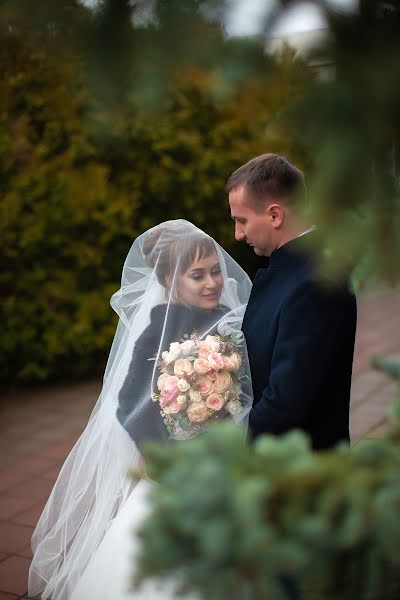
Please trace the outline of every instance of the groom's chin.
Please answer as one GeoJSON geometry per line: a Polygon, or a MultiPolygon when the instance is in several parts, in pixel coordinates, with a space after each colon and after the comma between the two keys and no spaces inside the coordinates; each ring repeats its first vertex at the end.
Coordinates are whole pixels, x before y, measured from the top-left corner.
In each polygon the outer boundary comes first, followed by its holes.
{"type": "Polygon", "coordinates": [[[257,256],[263,256],[265,255],[264,251],[258,248],[254,247],[253,246],[254,252],[257,256]]]}

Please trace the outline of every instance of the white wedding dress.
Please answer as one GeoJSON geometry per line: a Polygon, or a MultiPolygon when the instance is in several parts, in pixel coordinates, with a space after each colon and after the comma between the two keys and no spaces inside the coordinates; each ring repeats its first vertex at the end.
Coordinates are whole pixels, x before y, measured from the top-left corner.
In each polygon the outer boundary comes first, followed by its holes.
{"type": "MultiPolygon", "coordinates": [[[[71,596],[71,600],[171,600],[177,598],[176,587],[176,582],[169,580],[160,581],[150,580],[137,589],[133,589],[133,579],[135,572],[135,565],[140,547],[140,542],[137,537],[137,533],[144,520],[150,512],[148,496],[152,488],[156,484],[147,479],[142,479],[136,486],[113,522],[95,554],[94,554],[71,596]]],[[[185,600],[198,600],[198,596],[188,595],[185,600]]]]}
{"type": "MultiPolygon", "coordinates": [[[[159,408],[151,399],[159,378],[158,362],[166,350],[194,333],[204,339],[212,332],[230,336],[239,343],[243,316],[251,289],[250,279],[240,266],[209,236],[187,221],[177,220],[164,223],[145,232],[134,241],[123,266],[120,289],[113,294],[110,302],[119,319],[105,370],[101,392],[85,429],[64,464],[32,537],[33,558],[29,573],[28,592],[30,597],[39,597],[45,600],[170,600],[178,597],[178,575],[145,582],[138,590],[132,587],[141,543],[138,532],[151,509],[149,493],[157,484],[146,478],[134,486],[128,476],[128,470],[139,466],[141,458],[140,446],[148,441],[167,442],[170,436],[159,408]],[[178,301],[183,293],[185,301],[178,301]]],[[[246,428],[252,402],[250,369],[244,353],[244,362],[240,372],[241,411],[231,417],[246,428]]]]}

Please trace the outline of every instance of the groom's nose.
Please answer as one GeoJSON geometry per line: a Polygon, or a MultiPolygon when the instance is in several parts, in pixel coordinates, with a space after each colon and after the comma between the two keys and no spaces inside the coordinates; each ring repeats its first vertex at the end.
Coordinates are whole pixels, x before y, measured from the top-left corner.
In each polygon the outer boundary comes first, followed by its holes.
{"type": "Polygon", "coordinates": [[[242,241],[245,237],[242,226],[241,224],[236,222],[235,227],[235,239],[238,241],[242,241]]]}

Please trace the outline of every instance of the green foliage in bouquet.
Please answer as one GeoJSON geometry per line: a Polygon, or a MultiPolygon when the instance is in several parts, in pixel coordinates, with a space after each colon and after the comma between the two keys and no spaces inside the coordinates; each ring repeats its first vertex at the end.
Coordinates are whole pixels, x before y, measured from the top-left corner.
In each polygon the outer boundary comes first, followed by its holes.
{"type": "Polygon", "coordinates": [[[300,598],[324,600],[351,599],[395,600],[400,597],[400,417],[400,400],[393,411],[396,421],[391,432],[384,439],[364,440],[351,450],[346,444],[324,453],[311,452],[305,435],[294,431],[283,438],[263,437],[253,447],[247,444],[241,431],[230,422],[216,426],[196,439],[176,444],[166,453],[164,448],[150,445],[145,453],[148,475],[156,481],[152,496],[153,512],[143,526],[141,534],[143,545],[136,584],[147,577],[177,577],[185,591],[194,591],[207,600],[226,598],[249,600],[286,597],[281,575],[290,576],[299,590],[300,598]]]}

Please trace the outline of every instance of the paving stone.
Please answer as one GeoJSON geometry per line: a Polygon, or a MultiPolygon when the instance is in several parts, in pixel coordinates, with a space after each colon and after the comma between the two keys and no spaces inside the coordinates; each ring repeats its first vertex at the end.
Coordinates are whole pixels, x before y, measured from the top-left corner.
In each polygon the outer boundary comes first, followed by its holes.
{"type": "Polygon", "coordinates": [[[19,596],[0,591],[0,600],[14,600],[18,598],[19,598],[19,596]]]}
{"type": "Polygon", "coordinates": [[[26,478],[26,473],[16,472],[12,470],[12,467],[7,469],[3,469],[0,473],[0,493],[14,486],[19,483],[23,482],[26,478]]]}
{"type": "Polygon", "coordinates": [[[0,522],[0,552],[9,554],[13,554],[26,548],[31,539],[33,531],[33,527],[24,526],[6,522],[0,522]]]}
{"type": "Polygon", "coordinates": [[[0,495],[0,520],[7,520],[12,519],[17,515],[26,511],[33,506],[37,504],[29,495],[26,495],[17,497],[13,497],[11,493],[5,492],[0,495]]]}
{"type": "Polygon", "coordinates": [[[41,476],[53,482],[55,482],[60,472],[61,468],[62,465],[51,468],[48,472],[42,474],[41,476]]]}
{"type": "Polygon", "coordinates": [[[11,556],[1,563],[0,564],[0,591],[19,596],[26,594],[28,586],[28,575],[30,563],[30,559],[15,556],[11,556]]]}
{"type": "Polygon", "coordinates": [[[353,380],[351,392],[351,401],[350,406],[352,411],[357,406],[366,401],[371,395],[375,395],[378,391],[386,386],[388,382],[388,376],[381,372],[375,370],[371,370],[361,374],[361,375],[353,380]]]}
{"type": "Polygon", "coordinates": [[[19,460],[12,465],[12,470],[16,472],[20,472],[28,475],[39,474],[48,470],[52,466],[54,465],[56,458],[52,459],[51,456],[39,453],[32,456],[27,457],[19,460]]]}
{"type": "Polygon", "coordinates": [[[33,556],[31,547],[30,543],[22,550],[17,552],[16,554],[19,556],[21,556],[27,558],[32,559],[32,555],[33,556]]]}
{"type": "Polygon", "coordinates": [[[42,512],[45,504],[46,503],[42,501],[32,506],[27,510],[18,514],[11,519],[13,523],[21,525],[25,525],[35,527],[42,512]]]}
{"type": "Polygon", "coordinates": [[[69,453],[73,447],[77,440],[77,436],[72,436],[56,444],[50,446],[46,448],[40,452],[40,456],[46,457],[55,460],[64,460],[69,453]]]}
{"type": "Polygon", "coordinates": [[[371,394],[366,402],[358,404],[350,414],[350,429],[352,442],[367,434],[370,431],[387,420],[387,416],[391,406],[397,394],[398,390],[397,384],[389,382],[385,387],[379,390],[379,394],[371,394]]]}
{"type": "Polygon", "coordinates": [[[24,481],[16,486],[15,486],[9,490],[10,495],[16,498],[26,497],[27,496],[31,498],[33,504],[43,499],[45,499],[49,496],[53,486],[51,481],[47,479],[40,477],[34,477],[32,478],[28,478],[24,481]]]}

